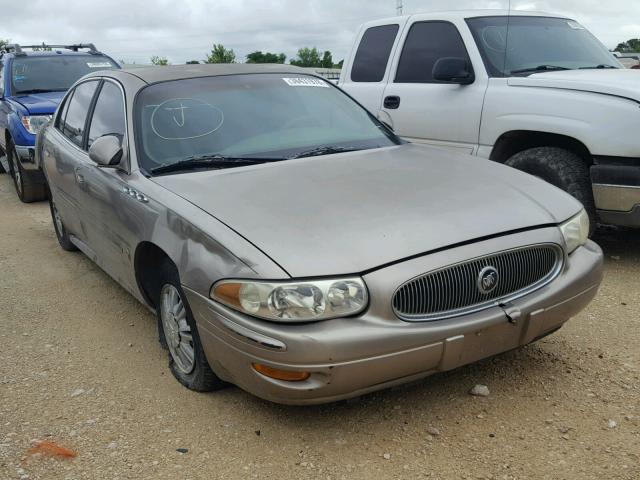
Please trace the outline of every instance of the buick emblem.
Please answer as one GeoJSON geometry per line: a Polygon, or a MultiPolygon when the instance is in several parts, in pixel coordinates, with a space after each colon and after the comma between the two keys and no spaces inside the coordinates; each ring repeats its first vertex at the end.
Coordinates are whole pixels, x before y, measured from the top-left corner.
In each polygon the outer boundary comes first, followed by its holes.
{"type": "Polygon", "coordinates": [[[493,291],[497,286],[499,282],[499,276],[498,272],[496,268],[492,266],[487,266],[481,270],[478,276],[477,282],[477,286],[480,292],[484,294],[487,294],[493,291]]]}

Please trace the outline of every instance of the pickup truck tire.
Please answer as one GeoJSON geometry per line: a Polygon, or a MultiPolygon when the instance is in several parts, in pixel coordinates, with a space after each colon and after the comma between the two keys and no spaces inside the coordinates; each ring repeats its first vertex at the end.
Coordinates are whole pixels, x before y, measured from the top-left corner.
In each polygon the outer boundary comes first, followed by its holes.
{"type": "Polygon", "coordinates": [[[589,216],[590,222],[590,235],[596,228],[596,212],[589,172],[589,168],[581,158],[571,151],[556,147],[536,147],[519,152],[508,159],[505,164],[540,178],[570,194],[581,202],[589,216]]]}
{"type": "Polygon", "coordinates": [[[24,203],[30,203],[38,201],[45,200],[47,196],[46,187],[43,183],[38,182],[29,172],[24,170],[17,159],[17,154],[12,144],[8,144],[7,158],[10,170],[19,199],[24,203]]]}
{"type": "Polygon", "coordinates": [[[228,384],[217,377],[210,367],[206,358],[192,313],[181,285],[176,267],[167,259],[162,265],[160,278],[161,278],[156,310],[161,344],[169,348],[169,367],[175,378],[188,389],[201,392],[213,391],[225,388],[228,384]]]}
{"type": "Polygon", "coordinates": [[[62,249],[66,251],[76,251],[79,249],[72,243],[68,234],[51,196],[49,194],[49,202],[52,219],[55,232],[58,242],[62,249]]]}

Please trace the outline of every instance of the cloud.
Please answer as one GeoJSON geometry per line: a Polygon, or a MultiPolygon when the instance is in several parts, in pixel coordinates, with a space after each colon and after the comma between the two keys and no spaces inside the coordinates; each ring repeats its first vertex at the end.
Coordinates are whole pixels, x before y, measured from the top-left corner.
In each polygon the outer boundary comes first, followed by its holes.
{"type": "MultiPolygon", "coordinates": [[[[213,43],[222,43],[235,50],[240,59],[253,50],[284,52],[290,59],[302,46],[316,46],[322,50],[332,50],[335,61],[343,58],[348,52],[359,24],[369,20],[395,15],[396,2],[392,0],[250,0],[111,0],[107,2],[95,0],[31,0],[27,2],[17,2],[3,12],[3,37],[22,43],[42,42],[59,43],[93,42],[102,50],[118,59],[146,63],[152,55],[166,56],[173,64],[192,59],[203,59],[213,43]]],[[[511,0],[512,9],[541,10],[568,15],[584,24],[610,48],[631,37],[640,37],[640,27],[629,24],[629,18],[640,18],[640,2],[576,0],[539,1],[533,0],[511,0]]],[[[404,0],[405,13],[451,10],[451,0],[404,0]]],[[[457,0],[456,9],[477,8],[507,8],[508,0],[457,0]]]]}

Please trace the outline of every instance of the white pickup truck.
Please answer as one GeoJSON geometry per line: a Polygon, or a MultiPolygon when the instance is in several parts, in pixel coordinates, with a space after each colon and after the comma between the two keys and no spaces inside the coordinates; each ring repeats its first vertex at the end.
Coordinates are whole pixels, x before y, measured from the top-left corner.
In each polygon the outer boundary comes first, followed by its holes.
{"type": "Polygon", "coordinates": [[[572,194],[584,204],[594,224],[596,219],[603,223],[640,227],[640,71],[625,69],[597,39],[576,21],[565,17],[540,13],[491,10],[421,14],[374,21],[361,26],[350,54],[345,60],[339,85],[397,133],[410,141],[435,145],[502,162],[542,178],[572,194]]]}

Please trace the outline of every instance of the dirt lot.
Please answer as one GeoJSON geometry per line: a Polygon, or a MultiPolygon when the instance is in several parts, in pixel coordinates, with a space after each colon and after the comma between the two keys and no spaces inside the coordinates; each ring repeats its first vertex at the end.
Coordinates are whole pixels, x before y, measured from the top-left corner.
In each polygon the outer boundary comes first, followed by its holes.
{"type": "Polygon", "coordinates": [[[530,347],[401,388],[374,394],[355,401],[317,407],[284,407],[263,402],[234,387],[215,394],[196,394],[181,387],[168,372],[166,354],[157,343],[153,316],[81,254],[63,252],[56,244],[47,204],[20,205],[6,174],[0,177],[0,479],[106,479],[319,478],[323,479],[422,478],[458,478],[640,479],[640,232],[601,230],[597,239],[606,251],[606,276],[601,292],[590,308],[552,336],[530,347]],[[35,440],[49,440],[78,452],[75,459],[65,460],[26,455],[35,440]],[[486,384],[492,393],[487,397],[473,397],[466,392],[477,383],[486,384]]]}

